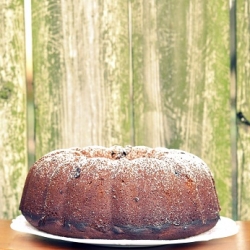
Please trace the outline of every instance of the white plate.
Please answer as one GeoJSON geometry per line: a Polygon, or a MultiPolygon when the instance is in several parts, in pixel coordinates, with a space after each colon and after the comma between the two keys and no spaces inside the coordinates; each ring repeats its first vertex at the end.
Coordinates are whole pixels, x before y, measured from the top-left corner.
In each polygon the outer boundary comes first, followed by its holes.
{"type": "Polygon", "coordinates": [[[51,239],[61,240],[64,241],[81,243],[99,245],[105,246],[120,247],[136,247],[157,246],[171,244],[179,244],[195,242],[206,241],[214,239],[222,238],[230,236],[237,234],[239,228],[237,224],[232,220],[228,218],[224,217],[219,217],[221,218],[215,226],[215,227],[208,231],[199,235],[191,237],[185,239],[175,240],[113,240],[91,239],[82,239],[65,237],[49,234],[38,230],[29,224],[26,220],[22,214],[16,218],[12,220],[11,227],[13,230],[26,233],[35,235],[51,239]]]}

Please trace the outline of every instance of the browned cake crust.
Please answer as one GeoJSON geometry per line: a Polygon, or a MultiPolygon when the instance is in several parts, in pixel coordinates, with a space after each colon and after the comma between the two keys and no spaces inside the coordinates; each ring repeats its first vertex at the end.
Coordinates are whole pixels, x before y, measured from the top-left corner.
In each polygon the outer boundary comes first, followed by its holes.
{"type": "Polygon", "coordinates": [[[163,148],[133,147],[124,147],[116,146],[109,148],[93,146],[92,147],[64,149],[54,151],[44,156],[34,164],[30,170],[26,180],[20,205],[21,212],[32,225],[38,229],[52,234],[70,237],[96,239],[163,239],[167,240],[184,238],[202,233],[214,227],[219,219],[219,213],[220,209],[212,175],[206,164],[199,158],[183,151],[163,148]]]}

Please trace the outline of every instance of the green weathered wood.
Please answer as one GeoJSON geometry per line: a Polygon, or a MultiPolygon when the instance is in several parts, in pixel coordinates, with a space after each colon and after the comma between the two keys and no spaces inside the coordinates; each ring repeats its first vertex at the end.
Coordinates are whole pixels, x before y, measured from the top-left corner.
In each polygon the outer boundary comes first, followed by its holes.
{"type": "Polygon", "coordinates": [[[236,0],[230,0],[229,4],[230,6],[230,103],[231,123],[230,127],[231,133],[231,166],[232,172],[231,170],[232,188],[232,216],[234,220],[238,220],[238,177],[237,142],[237,115],[236,117],[237,109],[237,62],[236,58],[237,50],[236,40],[237,35],[236,12],[236,0]]]}
{"type": "Polygon", "coordinates": [[[200,156],[209,166],[214,174],[222,210],[221,215],[231,216],[231,175],[230,152],[229,58],[229,7],[227,2],[221,0],[201,1],[173,1],[113,0],[99,1],[95,0],[75,1],[43,1],[33,0],[34,82],[35,89],[36,143],[36,158],[56,148],[98,144],[108,146],[115,144],[131,144],[151,146],[163,146],[183,149],[200,156]]]}
{"type": "Polygon", "coordinates": [[[130,128],[131,118],[129,78],[129,60],[127,2],[122,0],[118,1],[72,1],[43,1],[33,0],[33,9],[34,71],[36,130],[36,154],[37,158],[55,148],[94,145],[130,144],[131,138],[130,128]]]}
{"type": "Polygon", "coordinates": [[[150,1],[136,0],[132,2],[133,30],[133,66],[135,143],[140,145],[157,146],[165,146],[171,148],[179,148],[193,153],[201,157],[208,165],[214,174],[217,189],[222,210],[222,215],[231,217],[231,176],[230,153],[230,112],[229,99],[230,87],[228,74],[229,70],[229,7],[227,2],[214,0],[210,1],[150,1]]]}
{"type": "MultiPolygon", "coordinates": [[[[249,1],[242,0],[238,0],[237,3],[237,106],[238,112],[242,111],[246,118],[250,120],[250,86],[249,82],[250,76],[250,56],[249,52],[250,46],[250,34],[249,30],[250,20],[250,5],[249,1]]],[[[238,168],[239,172],[238,177],[238,195],[239,199],[238,202],[239,220],[249,220],[250,216],[250,194],[249,190],[250,176],[250,127],[239,122],[238,125],[238,168]]]]}
{"type": "Polygon", "coordinates": [[[24,27],[23,1],[4,0],[0,2],[0,59],[0,153],[1,151],[0,160],[0,218],[13,218],[19,213],[18,210],[20,198],[27,171],[27,162],[26,109],[25,67],[24,27]]]}

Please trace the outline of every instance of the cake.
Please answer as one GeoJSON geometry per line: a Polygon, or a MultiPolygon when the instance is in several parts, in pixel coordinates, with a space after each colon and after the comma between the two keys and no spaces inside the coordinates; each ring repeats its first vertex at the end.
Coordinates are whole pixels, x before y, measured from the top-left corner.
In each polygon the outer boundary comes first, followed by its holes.
{"type": "Polygon", "coordinates": [[[97,239],[168,240],[181,239],[200,234],[214,227],[218,221],[220,208],[212,174],[207,165],[198,156],[179,150],[160,148],[151,148],[143,146],[127,147],[115,146],[109,148],[97,146],[90,146],[82,148],[75,148],[55,150],[45,155],[32,166],[27,176],[20,204],[20,209],[23,215],[29,223],[39,230],[55,235],[86,239],[97,239]]]}

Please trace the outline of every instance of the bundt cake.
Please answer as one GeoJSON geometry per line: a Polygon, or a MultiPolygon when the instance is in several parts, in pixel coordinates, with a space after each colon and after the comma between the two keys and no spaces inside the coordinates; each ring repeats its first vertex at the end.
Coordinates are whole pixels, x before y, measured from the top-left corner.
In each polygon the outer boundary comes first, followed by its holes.
{"type": "Polygon", "coordinates": [[[219,219],[219,213],[220,209],[214,183],[214,180],[208,167],[201,159],[194,155],[183,151],[163,148],[152,148],[141,146],[127,147],[115,146],[109,148],[97,146],[56,150],[45,155],[33,165],[28,174],[25,184],[20,204],[20,209],[23,215],[29,223],[39,230],[52,234],[68,237],[91,239],[143,239],[152,240],[159,239],[164,240],[181,239],[200,234],[214,227],[219,219]]]}

